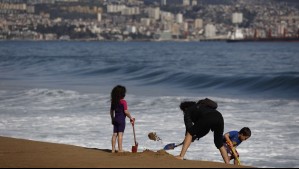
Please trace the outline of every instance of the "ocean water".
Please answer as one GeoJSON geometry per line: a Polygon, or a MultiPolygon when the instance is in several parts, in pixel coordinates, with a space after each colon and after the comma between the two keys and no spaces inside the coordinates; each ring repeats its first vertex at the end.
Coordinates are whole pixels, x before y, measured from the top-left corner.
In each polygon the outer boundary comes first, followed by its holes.
{"type": "MultiPolygon", "coordinates": [[[[176,42],[37,42],[0,41],[0,135],[35,140],[76,145],[93,148],[106,149],[111,149],[111,141],[112,129],[109,112],[110,106],[110,93],[113,87],[119,84],[126,86],[128,91],[126,98],[131,113],[136,119],[136,133],[140,152],[146,149],[159,150],[169,143],[179,143],[183,140],[185,130],[182,113],[179,109],[180,102],[188,100],[195,101],[208,97],[218,102],[218,110],[223,114],[225,121],[225,132],[233,130],[239,130],[243,127],[250,127],[252,131],[252,137],[238,147],[242,164],[258,167],[299,167],[299,111],[299,52],[298,43],[248,43],[200,42],[181,43],[176,42]],[[150,141],[146,135],[150,132],[156,132],[162,141],[158,142],[150,141]]],[[[213,143],[213,135],[211,131],[207,136],[193,143],[187,153],[186,158],[192,160],[204,160],[222,162],[221,156],[213,143]]],[[[132,128],[128,120],[124,138],[124,150],[129,151],[134,143],[132,128]]],[[[180,147],[167,152],[174,155],[179,155],[180,147]]]]}

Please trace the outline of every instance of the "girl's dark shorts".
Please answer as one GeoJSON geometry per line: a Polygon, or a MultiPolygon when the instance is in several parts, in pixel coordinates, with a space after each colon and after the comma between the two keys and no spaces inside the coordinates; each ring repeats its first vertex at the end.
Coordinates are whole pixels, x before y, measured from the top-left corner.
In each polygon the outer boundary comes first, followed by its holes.
{"type": "Polygon", "coordinates": [[[116,133],[120,133],[120,132],[124,133],[125,129],[126,123],[120,123],[116,122],[115,121],[114,126],[113,132],[116,133]]]}

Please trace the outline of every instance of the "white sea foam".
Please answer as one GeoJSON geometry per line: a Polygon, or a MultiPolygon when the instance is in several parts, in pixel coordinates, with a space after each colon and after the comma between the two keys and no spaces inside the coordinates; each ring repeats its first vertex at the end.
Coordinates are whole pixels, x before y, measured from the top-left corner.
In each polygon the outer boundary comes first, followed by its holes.
{"type": "MultiPolygon", "coordinates": [[[[0,135],[29,139],[82,146],[93,148],[110,149],[111,143],[112,127],[109,112],[110,106],[109,99],[109,94],[91,93],[81,93],[76,91],[45,89],[34,89],[22,91],[0,91],[0,135]]],[[[295,100],[248,100],[233,98],[220,98],[213,98],[218,102],[219,106],[218,110],[222,113],[225,119],[225,132],[233,130],[238,130],[246,126],[252,128],[252,137],[247,141],[241,144],[238,150],[241,156],[241,162],[246,165],[250,165],[258,167],[295,167],[299,165],[298,160],[299,148],[297,140],[299,139],[299,118],[298,113],[299,101],[295,100]]],[[[136,119],[136,128],[137,140],[139,143],[139,152],[146,149],[159,150],[169,143],[178,143],[182,142],[184,136],[185,130],[183,119],[183,115],[179,108],[180,102],[187,100],[196,100],[201,99],[195,97],[173,96],[165,96],[161,97],[128,95],[126,98],[131,112],[136,119]],[[151,142],[146,135],[150,132],[156,132],[162,138],[162,142],[151,142]]],[[[207,136],[192,144],[186,156],[187,159],[216,161],[222,161],[221,157],[213,142],[213,134],[209,133],[207,136]]],[[[132,128],[128,121],[124,137],[124,150],[130,151],[133,141],[132,128]]],[[[179,155],[180,147],[168,152],[174,155],[179,155]]]]}

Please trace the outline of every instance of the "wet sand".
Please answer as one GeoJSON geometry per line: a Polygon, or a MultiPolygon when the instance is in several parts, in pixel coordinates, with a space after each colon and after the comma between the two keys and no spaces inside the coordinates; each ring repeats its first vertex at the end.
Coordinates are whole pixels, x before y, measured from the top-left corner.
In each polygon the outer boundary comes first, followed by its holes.
{"type": "MultiPolygon", "coordinates": [[[[157,152],[155,152],[148,150],[138,153],[132,153],[128,152],[122,153],[116,153],[112,154],[110,149],[104,150],[93,148],[86,148],[69,145],[57,144],[33,141],[3,137],[0,137],[0,168],[220,168],[243,167],[241,166],[228,165],[223,163],[199,161],[183,160],[185,161],[178,160],[173,156],[162,150],[157,152]]],[[[108,148],[111,145],[107,145],[108,148]]]]}

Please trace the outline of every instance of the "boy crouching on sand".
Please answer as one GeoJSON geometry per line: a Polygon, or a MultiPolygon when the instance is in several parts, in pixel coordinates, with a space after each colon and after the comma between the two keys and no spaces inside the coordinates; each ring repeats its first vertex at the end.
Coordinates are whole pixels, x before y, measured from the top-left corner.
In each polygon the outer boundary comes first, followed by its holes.
{"type": "Polygon", "coordinates": [[[239,132],[237,131],[231,131],[227,133],[224,135],[223,144],[226,149],[229,160],[233,160],[234,158],[234,164],[236,165],[240,165],[240,161],[238,160],[239,156],[239,155],[236,149],[235,148],[240,145],[243,141],[245,141],[251,137],[251,130],[247,127],[243,127],[239,132]]]}

